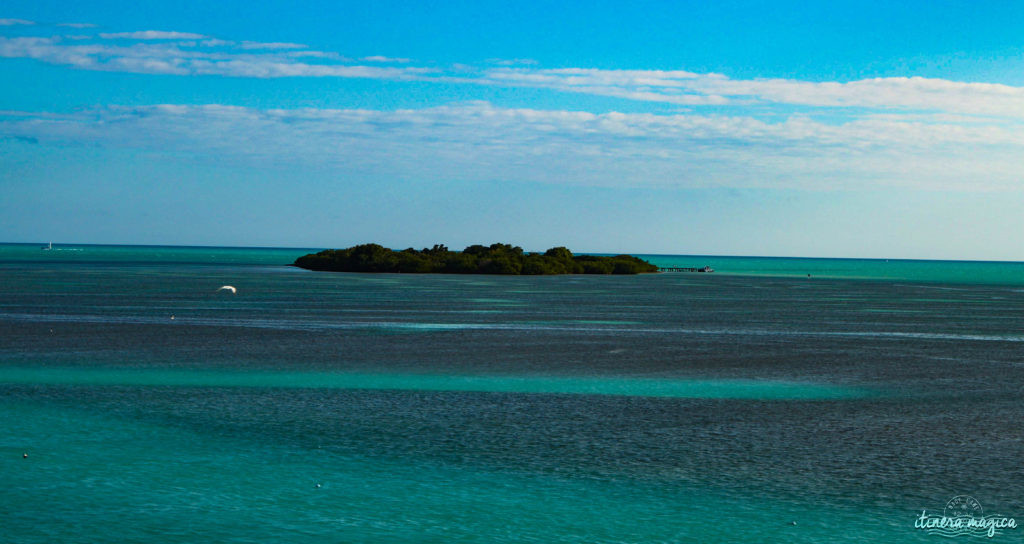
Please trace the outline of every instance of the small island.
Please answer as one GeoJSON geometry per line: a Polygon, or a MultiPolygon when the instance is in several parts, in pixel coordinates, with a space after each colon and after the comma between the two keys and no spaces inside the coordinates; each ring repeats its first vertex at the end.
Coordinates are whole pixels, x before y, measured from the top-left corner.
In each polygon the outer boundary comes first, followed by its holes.
{"type": "Polygon", "coordinates": [[[293,265],[301,268],[318,271],[394,273],[429,273],[531,275],[584,274],[634,274],[659,272],[658,266],[630,255],[605,256],[575,255],[565,247],[552,248],[543,253],[526,253],[521,247],[498,243],[489,246],[472,245],[459,252],[450,250],[442,244],[418,250],[412,248],[396,251],[373,243],[354,246],[346,249],[326,250],[298,258],[293,265]]]}

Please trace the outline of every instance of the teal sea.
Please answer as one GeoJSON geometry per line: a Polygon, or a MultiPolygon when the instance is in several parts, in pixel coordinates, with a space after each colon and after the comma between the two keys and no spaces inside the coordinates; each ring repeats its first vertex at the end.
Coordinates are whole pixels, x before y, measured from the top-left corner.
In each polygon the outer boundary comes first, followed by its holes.
{"type": "MultiPolygon", "coordinates": [[[[939,515],[953,496],[972,496],[989,515],[1024,519],[1024,263],[647,255],[658,266],[712,266],[716,273],[534,277],[316,273],[287,266],[308,249],[167,247],[0,244],[0,541],[22,543],[167,542],[301,543],[312,542],[665,542],[939,542],[943,538],[914,527],[920,514],[939,515]]],[[[1002,529],[990,541],[1020,542],[1024,529],[1002,529]]]]}

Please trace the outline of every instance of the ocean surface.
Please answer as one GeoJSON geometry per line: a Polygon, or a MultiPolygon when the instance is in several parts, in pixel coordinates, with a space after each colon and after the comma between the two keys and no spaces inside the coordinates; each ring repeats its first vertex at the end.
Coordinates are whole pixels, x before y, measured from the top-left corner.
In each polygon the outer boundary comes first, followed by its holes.
{"type": "MultiPolygon", "coordinates": [[[[304,249],[57,246],[8,245],[0,245],[0,541],[21,543],[170,542],[290,543],[325,542],[652,542],[943,542],[914,524],[922,514],[939,515],[954,496],[972,496],[989,516],[1024,519],[1024,263],[1008,263],[676,256],[643,256],[661,266],[713,266],[715,274],[527,277],[315,273],[288,266],[304,249]]],[[[1024,529],[1003,529],[984,541],[1021,542],[1024,529]]]]}

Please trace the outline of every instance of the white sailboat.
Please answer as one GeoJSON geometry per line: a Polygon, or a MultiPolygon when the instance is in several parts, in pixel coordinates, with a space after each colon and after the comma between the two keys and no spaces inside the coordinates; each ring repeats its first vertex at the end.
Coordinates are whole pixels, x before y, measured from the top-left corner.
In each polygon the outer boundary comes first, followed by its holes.
{"type": "Polygon", "coordinates": [[[52,242],[49,242],[47,246],[40,248],[43,250],[52,250],[52,242]]]}

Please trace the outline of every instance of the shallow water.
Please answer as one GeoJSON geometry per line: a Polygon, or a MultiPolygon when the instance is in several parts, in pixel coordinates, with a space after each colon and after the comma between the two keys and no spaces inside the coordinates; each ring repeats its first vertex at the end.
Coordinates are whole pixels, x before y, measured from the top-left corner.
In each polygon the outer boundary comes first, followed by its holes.
{"type": "MultiPolygon", "coordinates": [[[[1023,386],[1024,293],[1016,264],[911,262],[895,276],[878,262],[828,261],[806,278],[807,260],[775,260],[757,275],[744,275],[759,262],[725,258],[734,268],[681,256],[652,258],[660,265],[715,266],[716,274],[666,274],[631,277],[505,277],[330,274],[283,267],[305,250],[198,248],[58,247],[75,251],[41,251],[35,246],[0,246],[0,481],[0,527],[11,542],[155,541],[160,542],[694,542],[924,542],[937,539],[913,527],[922,510],[939,511],[954,495],[972,495],[991,513],[1024,519],[1023,386]],[[237,296],[216,291],[225,283],[238,287],[237,296]]],[[[992,541],[1020,539],[1019,530],[996,536],[992,541]]]]}
{"type": "Polygon", "coordinates": [[[879,394],[867,388],[845,387],[806,383],[763,380],[696,380],[633,378],[501,375],[385,374],[314,372],[279,372],[244,370],[112,369],[101,369],[74,367],[0,367],[0,383],[46,385],[207,387],[302,388],[368,390],[461,391],[505,393],[574,394],[707,399],[829,399],[875,396],[879,394]]]}

